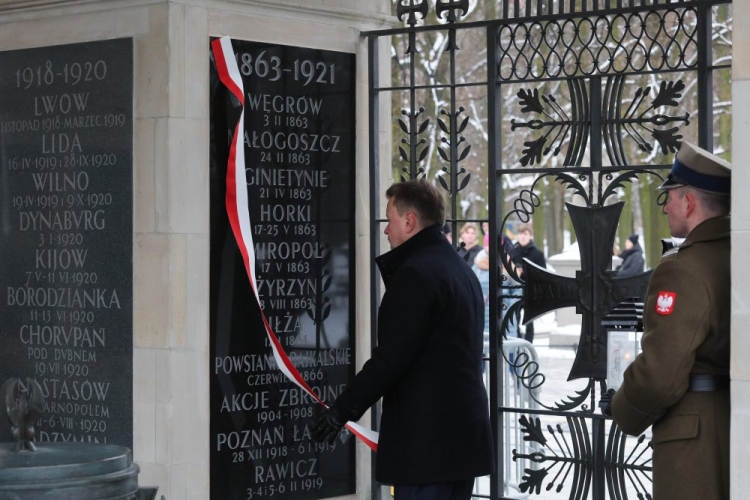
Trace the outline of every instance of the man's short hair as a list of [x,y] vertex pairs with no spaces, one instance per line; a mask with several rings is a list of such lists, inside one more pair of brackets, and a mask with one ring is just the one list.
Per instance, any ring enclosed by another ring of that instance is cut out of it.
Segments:
[[519,233],[527,232],[531,235],[533,236],[533,229],[531,225],[529,224],[524,223],[519,225],[516,232]]
[[677,189],[681,199],[689,189],[693,193],[704,212],[709,218],[728,215],[731,209],[731,197],[726,195],[718,194],[709,192],[689,186],[684,186]]
[[478,228],[476,224],[471,222],[467,223],[465,223],[461,228],[460,233],[463,233],[470,229],[473,229],[476,233],[478,232]]
[[408,211],[414,212],[422,228],[438,223],[442,226],[445,222],[445,203],[442,195],[434,185],[423,179],[415,179],[394,184],[386,190],[386,198],[391,199],[393,205],[401,216]]

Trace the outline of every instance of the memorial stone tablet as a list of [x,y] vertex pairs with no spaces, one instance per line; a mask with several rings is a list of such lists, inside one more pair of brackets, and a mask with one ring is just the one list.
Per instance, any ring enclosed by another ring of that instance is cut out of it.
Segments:
[[345,433],[332,445],[312,443],[308,428],[322,407],[278,371],[261,318],[261,309],[292,362],[320,399],[331,404],[354,374],[354,217],[355,113],[354,55],[342,53],[234,40],[233,45],[244,87],[245,127],[240,142],[244,149],[248,199],[260,305],[256,301],[229,222],[225,208],[227,163],[231,140],[239,115],[239,102],[227,92],[213,68],[211,111],[211,498],[326,498],[355,493],[355,439]]
[[[132,446],[132,149],[133,51],[131,38],[0,52],[0,219],[3,231],[0,240],[0,382],[12,377],[35,378],[42,386],[46,403],[36,437],[41,441],[87,441]],[[9,426],[0,426],[0,442],[11,440]]]

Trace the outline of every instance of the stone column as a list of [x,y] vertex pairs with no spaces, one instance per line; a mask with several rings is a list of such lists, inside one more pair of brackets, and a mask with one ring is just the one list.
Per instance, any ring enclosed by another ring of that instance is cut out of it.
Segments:
[[745,499],[750,488],[750,478],[746,473],[750,465],[750,453],[746,444],[750,438],[750,337],[748,333],[750,322],[750,270],[747,264],[746,250],[750,245],[750,200],[747,195],[747,190],[750,185],[750,170],[747,166],[747,161],[750,157],[750,145],[746,139],[750,134],[750,53],[744,49],[750,42],[750,3],[741,0],[733,2],[733,25],[732,102],[732,162],[733,166],[731,239],[732,251],[731,265],[732,287],[731,391],[732,414],[730,448],[730,470],[731,500]]

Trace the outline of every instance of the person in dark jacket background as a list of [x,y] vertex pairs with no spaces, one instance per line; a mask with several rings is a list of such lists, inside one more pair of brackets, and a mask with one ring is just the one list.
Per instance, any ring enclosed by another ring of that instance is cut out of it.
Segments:
[[630,277],[643,272],[644,264],[643,252],[638,242],[639,238],[640,237],[636,234],[629,236],[625,243],[626,249],[619,255],[623,262],[616,270],[618,278],[623,278]]
[[[524,259],[528,259],[531,262],[543,268],[546,268],[546,260],[543,253],[535,245],[533,239],[532,226],[529,224],[520,224],[517,230],[517,237],[518,241],[515,245],[516,252],[515,257],[515,264],[520,268],[521,276],[523,272],[525,264]],[[532,321],[526,325],[526,329],[524,339],[533,344],[534,334],[534,326]]]
[[458,250],[459,256],[463,258],[470,266],[474,266],[474,261],[478,254],[482,251],[482,246],[478,245],[477,226],[473,223],[467,223],[462,226],[460,234],[462,245]]
[[413,180],[392,185],[387,191],[386,228],[391,250],[376,259],[386,289],[378,313],[378,344],[371,357],[333,404],[318,417],[311,427],[313,440],[333,442],[346,421],[356,421],[382,396],[383,402],[376,466],[376,478],[380,483],[394,484],[395,500],[423,500],[432,499],[469,500],[476,477],[489,474],[494,466],[487,394],[482,380],[481,363],[483,342],[484,306],[479,280],[441,232],[445,211],[442,193],[425,180]]

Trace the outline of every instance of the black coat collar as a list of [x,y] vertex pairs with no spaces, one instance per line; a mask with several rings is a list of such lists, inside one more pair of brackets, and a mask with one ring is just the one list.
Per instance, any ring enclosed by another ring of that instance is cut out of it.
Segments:
[[400,266],[414,255],[423,251],[427,247],[439,243],[443,243],[448,244],[447,240],[442,232],[442,226],[439,224],[434,224],[423,229],[418,233],[397,247],[383,254],[374,260],[379,267],[384,284],[387,286],[390,279]]

